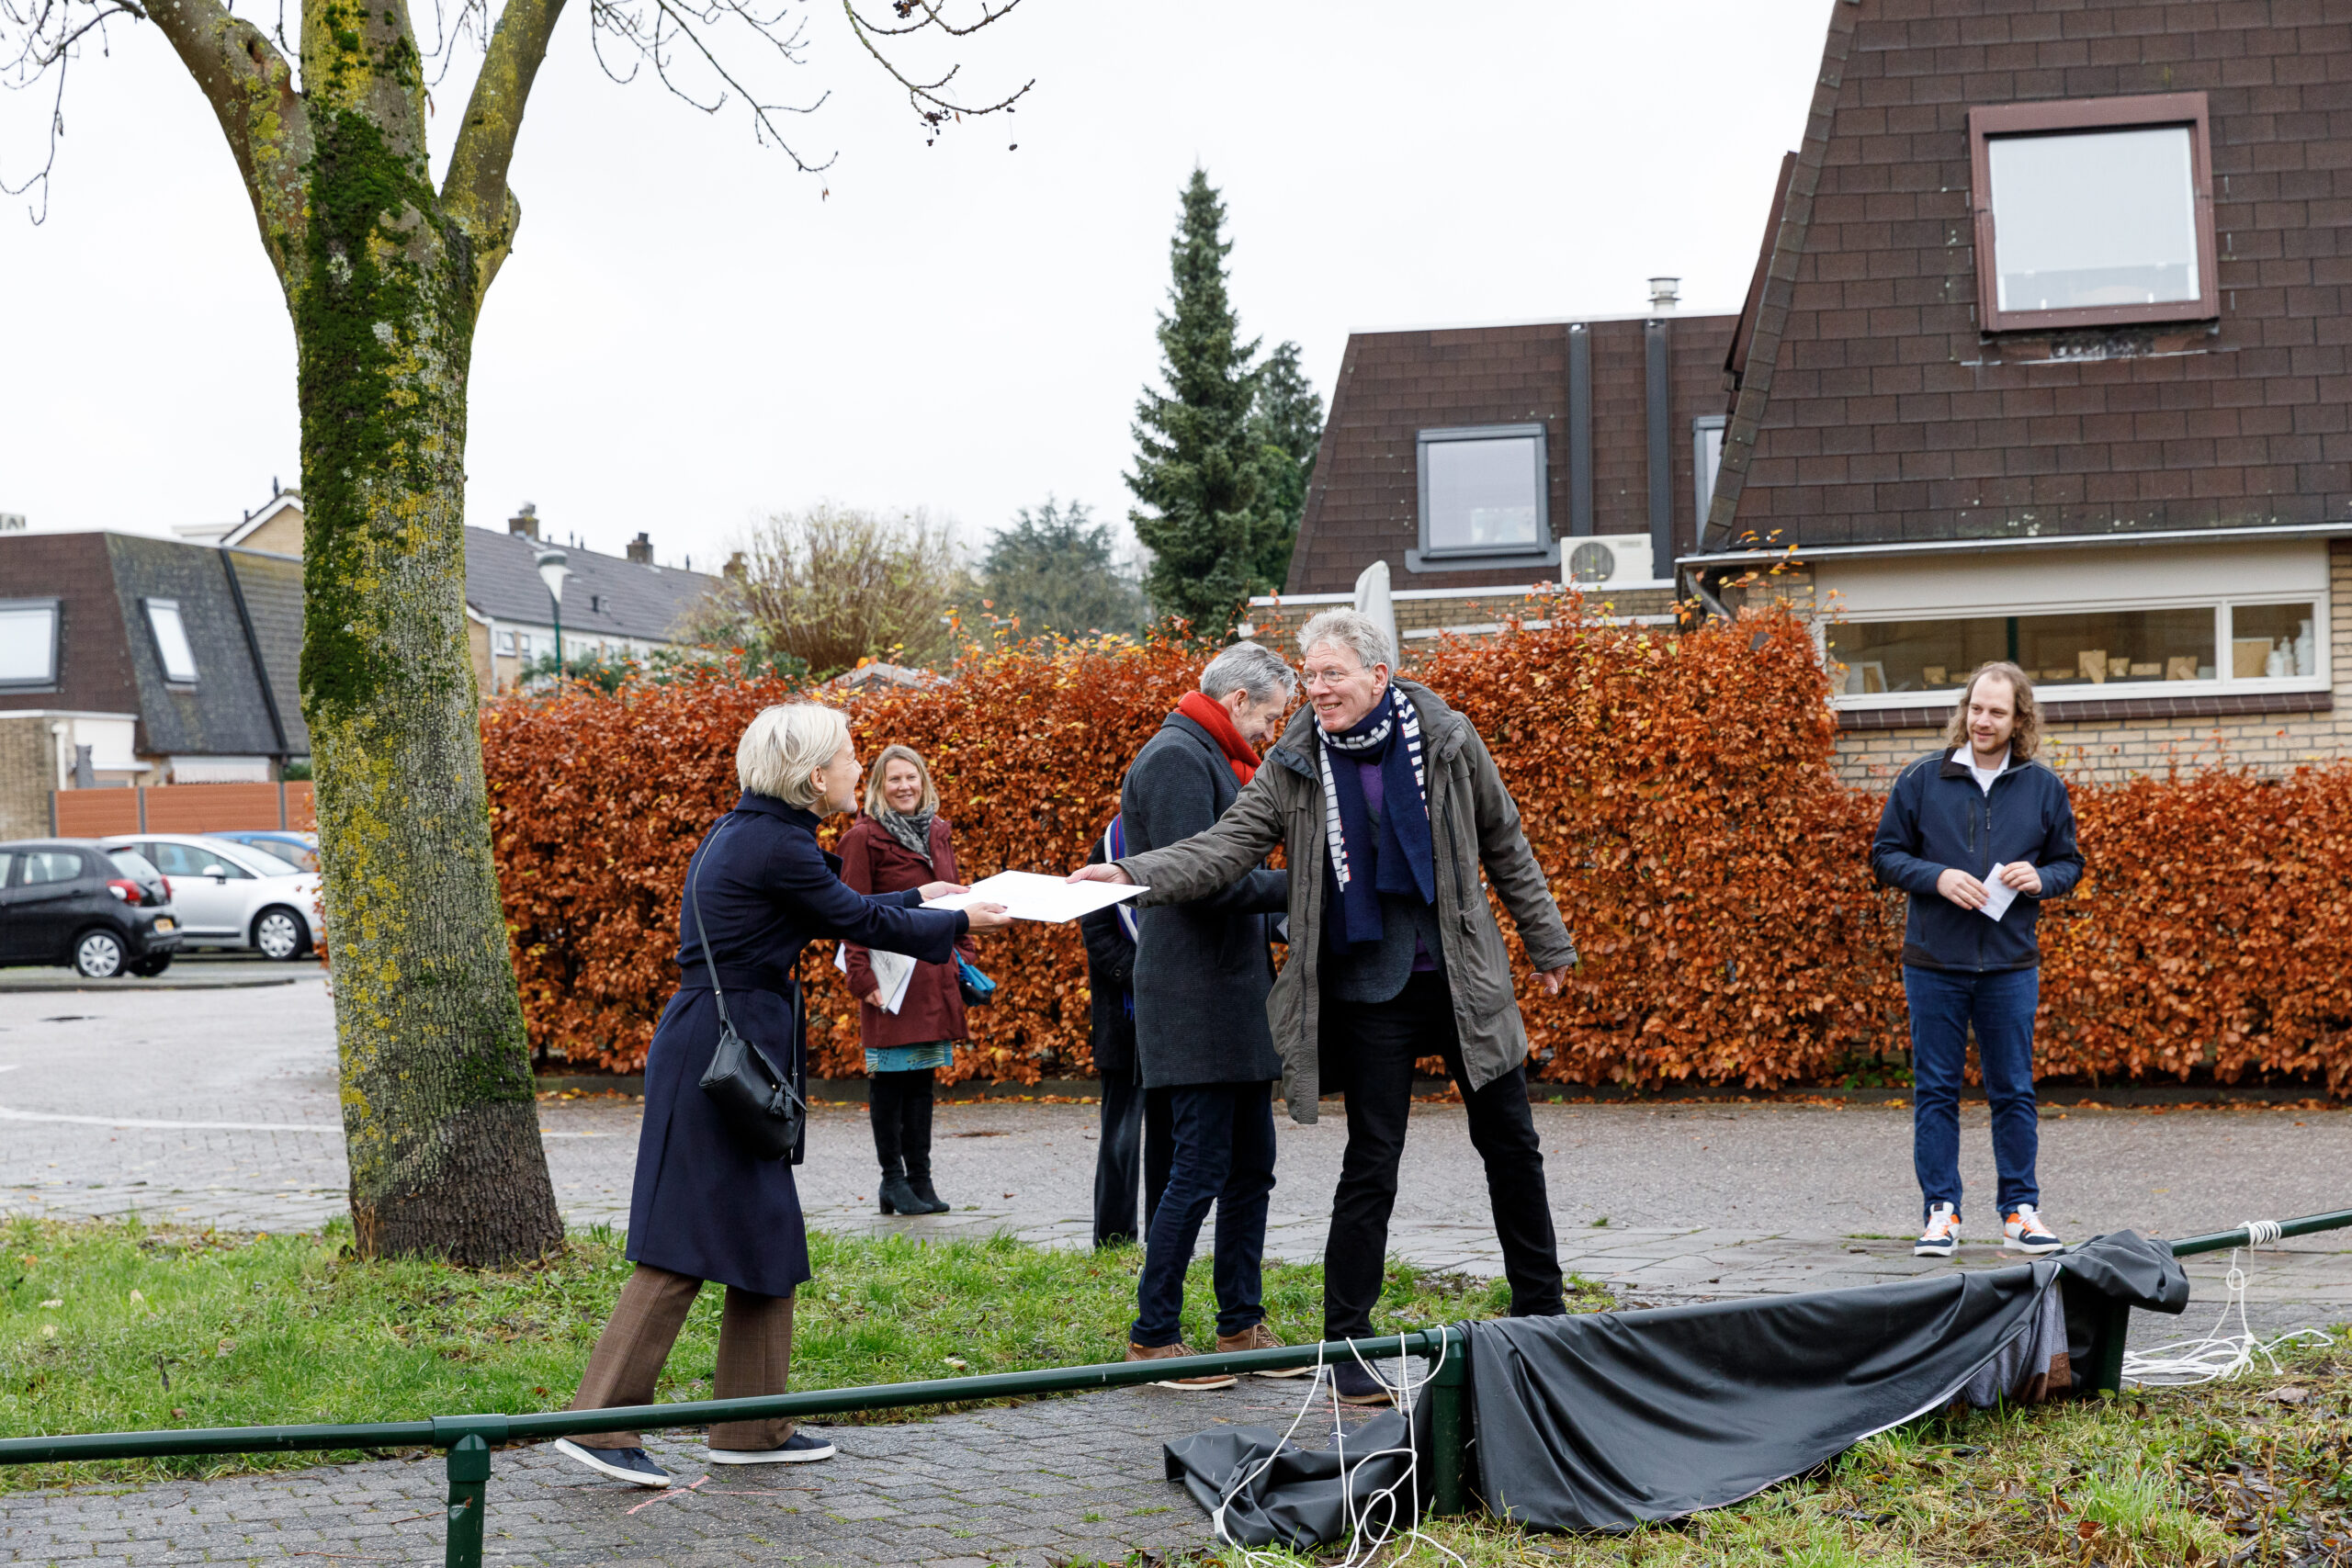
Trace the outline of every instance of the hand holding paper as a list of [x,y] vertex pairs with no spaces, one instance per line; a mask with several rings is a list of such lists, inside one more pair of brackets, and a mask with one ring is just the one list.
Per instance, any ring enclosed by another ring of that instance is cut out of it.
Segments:
[[2018,889],[2004,878],[2005,866],[1997,864],[1993,867],[1984,886],[1984,898],[1979,911],[1997,922],[2017,897]]
[[1003,872],[971,886],[968,892],[929,900],[925,908],[963,908],[978,902],[1001,904],[1012,919],[1061,923],[1134,897],[1147,890],[1134,886],[1114,886],[1102,882],[1069,883],[1060,877],[1019,872]]

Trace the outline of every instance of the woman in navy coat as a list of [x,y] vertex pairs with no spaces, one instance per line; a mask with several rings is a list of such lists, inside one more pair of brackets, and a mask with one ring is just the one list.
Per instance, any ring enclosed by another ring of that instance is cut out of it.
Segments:
[[[658,1375],[704,1280],[727,1287],[712,1396],[721,1399],[786,1392],[795,1291],[811,1273],[792,1167],[802,1159],[757,1159],[739,1147],[700,1084],[722,1032],[711,971],[739,1032],[806,1089],[797,960],[810,940],[838,939],[941,964],[967,932],[1009,923],[1001,905],[932,911],[920,904],[965,888],[948,882],[869,897],[840,880],[841,862],[816,843],[820,815],[854,808],[861,769],[842,714],[806,703],[768,707],[744,731],[736,760],[743,797],[706,836],[691,863],[681,917],[680,982],[650,1045],[627,1253],[636,1268],[594,1352],[572,1409],[652,1404]],[[707,1438],[712,1463],[797,1462],[831,1458],[833,1446],[779,1419],[714,1424]],[[669,1485],[671,1477],[648,1457],[637,1431],[620,1430],[559,1440],[558,1451],[605,1475],[644,1485]]]

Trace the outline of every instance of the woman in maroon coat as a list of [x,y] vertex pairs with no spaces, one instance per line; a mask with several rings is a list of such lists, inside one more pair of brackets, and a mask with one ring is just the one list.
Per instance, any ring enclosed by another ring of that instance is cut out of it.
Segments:
[[[934,1070],[951,1062],[954,1043],[967,1038],[965,1008],[956,963],[917,962],[897,1012],[888,1010],[867,948],[843,944],[850,989],[860,998],[861,1032],[869,1082],[870,1120],[882,1177],[878,1201],[883,1213],[925,1214],[948,1212],[931,1183],[931,1151]],[[868,785],[864,812],[839,842],[842,882],[864,894],[888,894],[956,877],[950,822],[937,814],[938,794],[922,757],[910,747],[892,745],[880,753]],[[958,948],[967,958],[975,951],[968,938]]]

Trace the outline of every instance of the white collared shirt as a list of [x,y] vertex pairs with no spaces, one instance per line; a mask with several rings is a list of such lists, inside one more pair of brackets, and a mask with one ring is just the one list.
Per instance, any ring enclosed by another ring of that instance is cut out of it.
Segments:
[[1974,763],[1973,748],[1963,746],[1953,750],[1950,760],[1966,766],[1987,796],[1994,782],[2008,767],[2009,752],[2006,748],[1997,765],[1990,769],[1980,767]]

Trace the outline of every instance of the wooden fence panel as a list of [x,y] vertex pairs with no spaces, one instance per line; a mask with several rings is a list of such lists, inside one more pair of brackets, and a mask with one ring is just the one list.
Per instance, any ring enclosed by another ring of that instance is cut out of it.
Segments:
[[166,785],[145,790],[145,832],[196,833],[233,829],[276,829],[282,826],[279,786],[274,783]]
[[130,788],[66,790],[54,792],[56,831],[62,838],[99,838],[140,830],[138,793]]

